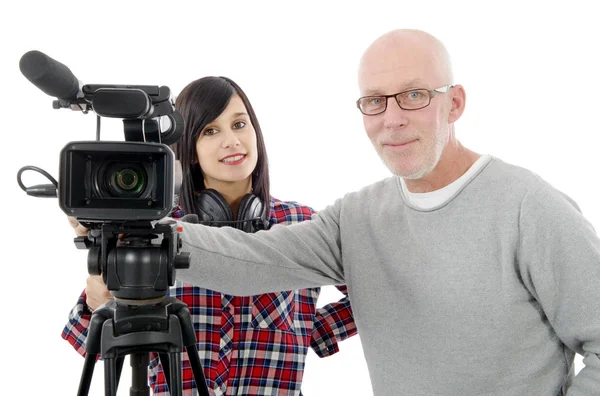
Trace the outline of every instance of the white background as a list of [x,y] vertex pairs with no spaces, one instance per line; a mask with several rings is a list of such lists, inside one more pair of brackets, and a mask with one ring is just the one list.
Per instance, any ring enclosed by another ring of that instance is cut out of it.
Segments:
[[[23,165],[37,165],[57,177],[59,152],[68,141],[95,139],[95,115],[52,109],[51,99],[21,76],[17,62],[26,51],[36,48],[68,66],[83,83],[168,85],[176,94],[190,81],[206,75],[226,75],[239,83],[249,96],[263,128],[269,156],[273,195],[283,200],[296,200],[320,210],[339,196],[389,175],[364,135],[360,114],[353,104],[358,96],[356,73],[359,57],[368,44],[382,33],[395,28],[419,28],[434,34],[446,44],[454,63],[455,82],[464,85],[467,93],[467,109],[456,125],[458,137],[466,146],[533,170],[575,199],[596,229],[600,223],[597,152],[600,113],[598,43],[600,28],[590,2],[509,1],[491,2],[393,2],[303,2],[293,6],[276,2],[193,2],[110,1],[94,2],[11,2],[11,11],[3,9],[1,31],[0,111],[2,116],[1,175],[2,234],[0,267],[3,293],[2,334],[2,394],[76,394],[83,361],[60,336],[68,313],[85,285],[87,252],[74,249],[73,233],[56,200],[29,197],[17,186],[16,173]],[[359,337],[341,343],[341,353],[323,360],[309,352],[303,388],[306,395],[371,395],[370,385]],[[123,140],[121,121],[104,122],[103,139]],[[103,366],[97,364],[91,394],[103,395]],[[330,286],[322,293],[321,305],[340,296]],[[27,171],[25,184],[45,183],[43,176]],[[125,371],[119,394],[128,394],[129,375]],[[392,329],[384,337],[402,337]]]

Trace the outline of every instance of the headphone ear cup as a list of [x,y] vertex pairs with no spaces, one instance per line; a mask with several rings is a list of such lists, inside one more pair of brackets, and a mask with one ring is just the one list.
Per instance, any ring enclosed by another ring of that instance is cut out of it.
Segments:
[[252,194],[246,194],[242,199],[238,208],[237,217],[237,221],[242,221],[236,227],[246,232],[251,233],[258,231],[260,228],[255,225],[256,221],[245,221],[243,220],[262,219],[264,212],[264,206],[260,198]]
[[[200,223],[207,223],[209,226],[211,221],[233,221],[233,213],[230,206],[220,193],[213,189],[205,189],[200,192],[196,198],[196,207],[200,220],[199,218]],[[218,224],[213,224],[216,226],[221,226]]]

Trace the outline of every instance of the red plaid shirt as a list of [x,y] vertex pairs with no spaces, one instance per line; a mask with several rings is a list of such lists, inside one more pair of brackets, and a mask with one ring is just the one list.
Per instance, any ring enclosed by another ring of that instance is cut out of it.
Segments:
[[[320,288],[306,289],[242,297],[228,295],[176,281],[169,293],[188,305],[196,333],[198,352],[211,395],[247,396],[252,395],[299,395],[305,360],[309,345],[321,357],[329,356],[339,351],[338,342],[357,334],[345,285],[337,288],[346,295],[341,300],[318,309],[316,305]],[[69,320],[61,334],[81,355],[85,356],[85,342],[91,314],[85,305],[86,297],[84,291],[69,316]],[[270,224],[290,224],[310,219],[314,212],[308,207],[271,198]],[[164,373],[156,355],[152,354],[149,368],[151,386],[155,395],[168,395]],[[186,352],[182,352],[183,395],[196,395],[192,371]],[[175,218],[182,213],[174,213]]]

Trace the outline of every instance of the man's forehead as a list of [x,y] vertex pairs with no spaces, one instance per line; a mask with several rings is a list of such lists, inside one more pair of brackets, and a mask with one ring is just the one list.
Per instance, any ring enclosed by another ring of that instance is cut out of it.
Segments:
[[[399,92],[405,89],[416,88],[426,88],[436,80],[436,74],[429,65],[419,66],[406,65],[389,67],[370,68],[366,67],[361,68],[359,75],[359,87],[363,93],[371,92],[372,93],[390,93]],[[393,92],[386,92],[391,90]]]
[[376,94],[390,94],[413,88],[425,88],[432,89],[443,84],[448,84],[452,82],[452,72],[447,53],[443,45],[430,35],[414,31],[400,31],[384,36],[372,44],[365,52],[361,60],[358,72],[358,82],[362,95]]
[[391,90],[394,92],[398,92],[404,89],[417,88],[433,88],[429,86],[436,83],[439,78],[440,72],[439,64],[434,58],[424,59],[417,57],[385,57],[387,58],[371,60],[366,59],[361,63],[358,79],[360,89],[362,93],[371,92],[380,93]]
[[380,82],[374,81],[369,82],[364,80],[360,85],[362,95],[373,95],[394,93],[413,88],[426,88],[430,85],[423,78],[412,78],[403,80],[402,79],[379,81]]

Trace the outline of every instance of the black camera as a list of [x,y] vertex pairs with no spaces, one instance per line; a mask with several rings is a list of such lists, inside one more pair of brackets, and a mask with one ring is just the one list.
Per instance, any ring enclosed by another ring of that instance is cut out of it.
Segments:
[[[52,104],[55,109],[68,108],[86,113],[92,110],[97,116],[97,126],[96,141],[69,142],[60,153],[59,183],[54,183],[60,207],[67,215],[75,217],[81,222],[116,222],[160,219],[169,215],[175,206],[175,197],[181,182],[181,170],[169,145],[178,140],[183,130],[183,119],[175,108],[169,88],[165,86],[85,84],[79,89],[79,82],[67,67],[38,51],[30,51],[21,58],[20,67],[23,74],[35,85],[46,93],[57,98]],[[125,142],[114,142],[100,141],[100,117],[123,118]],[[37,186],[26,191],[32,195],[52,196],[52,187],[48,184],[46,190]]]
[[[19,184],[31,196],[59,197],[59,206],[68,215],[74,217],[89,230],[88,236],[75,238],[75,245],[81,249],[88,249],[88,272],[93,275],[103,275],[104,282],[116,298],[141,301],[163,297],[174,280],[175,269],[189,267],[189,254],[180,252],[180,239],[175,225],[155,224],[159,220],[169,216],[176,207],[175,197],[181,182],[181,170],[169,145],[177,142],[183,130],[183,118],[175,108],[169,88],[165,86],[88,84],[79,88],[79,82],[67,67],[38,51],[30,51],[21,58],[20,67],[25,77],[44,92],[57,98],[52,102],[55,109],[68,108],[86,113],[93,111],[97,116],[96,140],[69,142],[60,152],[59,181],[54,180],[46,171],[30,166],[21,168],[17,176]],[[122,118],[124,127],[125,141],[100,141],[101,117]],[[25,187],[21,181],[21,173],[26,170],[35,170],[46,175],[53,184]]]
[[[189,253],[180,253],[180,240],[175,225],[167,226],[153,222],[169,216],[176,207],[175,197],[181,182],[181,170],[169,145],[177,142],[183,130],[183,119],[175,107],[168,86],[87,84],[79,88],[79,82],[67,67],[38,51],[30,51],[21,58],[20,67],[25,77],[44,92],[57,98],[52,104],[55,109],[68,108],[86,113],[93,111],[97,116],[96,141],[83,141],[69,142],[60,152],[59,179],[58,183],[46,171],[30,166],[21,168],[17,176],[19,184],[31,196],[59,197],[59,206],[68,215],[73,217],[90,230],[87,236],[75,238],[76,247],[88,250],[88,272],[93,275],[103,275],[104,282],[115,297],[142,300],[163,297],[174,280],[174,269],[189,267]],[[100,141],[100,117],[123,118],[125,141]],[[21,181],[21,173],[26,170],[35,170],[46,175],[53,184],[25,187]],[[149,269],[147,255],[155,257]],[[148,278],[146,273],[154,274]]]
[[[154,222],[169,215],[176,207],[175,197],[181,183],[181,170],[169,145],[176,143],[183,131],[183,118],[175,107],[167,86],[82,85],[66,66],[38,51],[30,51],[20,59],[20,69],[26,78],[47,94],[56,98],[53,102],[54,109],[68,108],[86,113],[91,110],[97,114],[96,141],[69,142],[60,153],[59,183],[42,169],[31,166],[22,167],[17,174],[18,184],[30,195],[40,197],[59,197],[59,207],[68,215],[72,216],[89,229],[88,236],[75,238],[76,247],[88,250],[88,271],[90,275],[100,275],[114,299],[97,308],[91,317],[86,345],[86,357],[78,394],[87,396],[95,362],[100,355],[105,359],[105,391],[115,396],[124,356],[132,354],[132,394],[149,394],[147,383],[148,352],[158,353],[165,372],[170,374],[167,380],[171,394],[181,394],[180,354],[185,346],[192,365],[195,380],[201,395],[209,395],[196,347],[195,333],[187,305],[168,294],[175,281],[175,270],[189,268],[190,254],[181,250],[180,228],[173,222]],[[125,142],[100,141],[100,117],[122,118],[124,126]],[[45,175],[53,184],[25,187],[20,179],[24,170],[34,170]]]
[[[100,117],[123,118],[125,142],[69,142],[61,152],[58,196],[61,209],[69,215],[85,221],[111,221],[154,220],[168,216],[175,205],[175,195],[181,181],[179,176],[181,172],[171,149],[164,143],[173,143],[178,140],[183,128],[183,120],[174,107],[169,88],[163,86],[83,85],[80,95],[71,100],[59,99],[53,103],[55,108],[69,107],[73,109],[92,110]],[[166,117],[169,128],[163,132],[160,117]]]
[[175,176],[175,162],[173,152],[164,144],[137,142],[69,142],[61,152],[60,157],[59,189],[58,194],[60,208],[69,215],[85,221],[130,220],[147,220],[160,219],[169,215],[174,207]]

